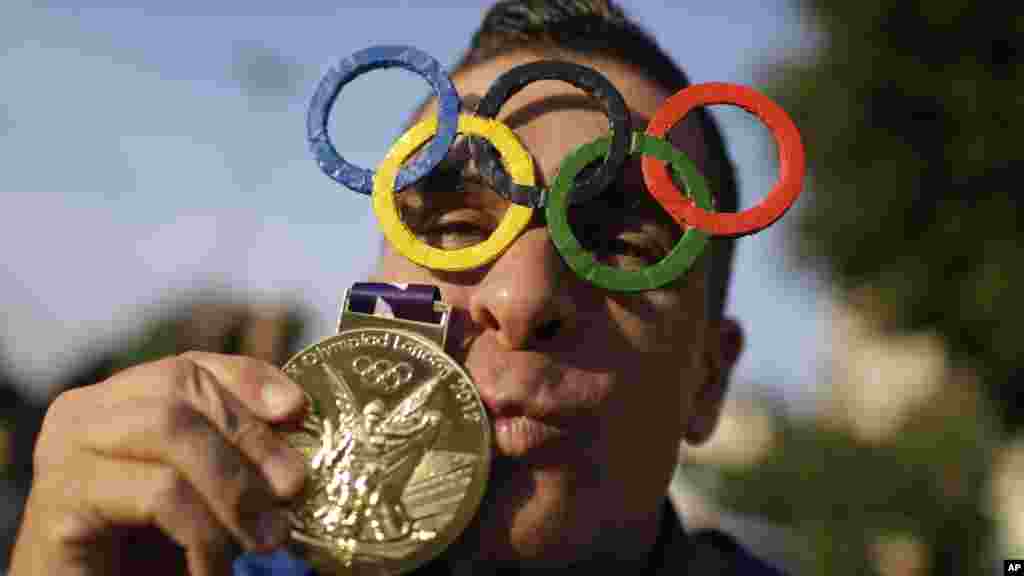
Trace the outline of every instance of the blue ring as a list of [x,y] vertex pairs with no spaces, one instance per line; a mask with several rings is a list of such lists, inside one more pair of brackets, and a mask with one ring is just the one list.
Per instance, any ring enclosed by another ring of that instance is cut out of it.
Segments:
[[371,196],[373,189],[373,172],[351,164],[340,156],[331,142],[327,126],[330,111],[342,87],[363,73],[382,68],[399,67],[418,74],[429,82],[439,101],[438,130],[424,152],[401,169],[396,180],[395,189],[401,189],[415,182],[427,174],[443,160],[456,137],[460,107],[460,100],[453,84],[439,63],[429,55],[415,48],[406,46],[375,46],[355,53],[343,59],[323,76],[310,103],[306,121],[308,145],[322,171],[334,180],[359,193]]

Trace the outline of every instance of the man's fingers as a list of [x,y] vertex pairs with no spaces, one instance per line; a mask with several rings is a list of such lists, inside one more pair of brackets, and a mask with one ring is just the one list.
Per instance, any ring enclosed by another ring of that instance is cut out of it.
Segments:
[[282,500],[299,494],[307,472],[303,457],[270,429],[268,422],[281,422],[301,416],[305,396],[300,388],[270,364],[246,358],[194,353],[139,366],[116,375],[103,383],[67,391],[51,402],[35,445],[33,495],[28,503],[19,559],[27,571],[46,573],[46,568],[96,567],[107,562],[131,561],[132,553],[143,553],[143,546],[102,539],[115,536],[122,526],[137,535],[158,529],[167,535],[166,546],[176,542],[185,548],[191,574],[230,574],[233,540],[250,550],[271,551],[287,540],[292,522]]
[[[84,447],[105,456],[163,463],[175,470],[173,477],[160,477],[164,482],[154,494],[172,501],[185,498],[190,489],[200,494],[214,516],[248,548],[265,548],[272,543],[281,543],[288,532],[288,519],[260,470],[235,446],[230,443],[206,418],[186,401],[171,402],[155,399],[127,400],[116,407],[117,419],[99,419],[91,424],[87,434],[75,440]],[[133,485],[139,480],[130,480],[125,486]]]
[[[280,420],[282,415],[297,414],[295,406],[301,408],[304,401],[301,389],[274,368],[261,362],[245,358],[201,353],[188,353],[183,360],[193,365],[184,367],[178,383],[172,386],[171,399],[183,398],[211,421],[223,435],[263,470],[277,495],[288,499],[298,494],[304,482],[306,469],[304,460],[300,454],[272,432],[270,428],[258,415],[268,419],[273,411],[272,407],[249,398],[248,405],[238,396],[248,390],[251,397],[254,388],[245,383],[256,381],[270,371],[269,379],[263,379],[262,387],[275,386],[288,391],[282,393],[300,398],[296,403],[289,399],[287,406],[275,419]],[[261,412],[250,412],[250,408],[258,404],[262,405]]]
[[156,526],[168,537],[186,550],[190,575],[222,575],[231,573],[233,545],[230,534],[211,512],[201,496],[187,480],[170,467],[159,463],[127,460],[117,460],[97,455],[89,462],[92,473],[79,484],[82,493],[76,495],[88,509],[96,511],[103,521],[113,525]]
[[293,382],[279,369],[263,361],[251,358],[202,352],[189,352],[181,355],[134,367],[117,374],[103,385],[105,395],[114,398],[166,396],[170,394],[201,399],[204,391],[188,387],[203,381],[194,373],[199,369],[205,369],[227,391],[252,413],[263,420],[276,423],[293,419],[302,413],[305,399],[301,388]]
[[[304,398],[302,390],[275,368],[263,362],[247,358],[205,353],[190,353],[167,359],[115,377],[116,381],[97,391],[99,408],[113,410],[127,399],[156,400],[174,405],[187,404],[203,415],[230,442],[239,448],[246,457],[260,467],[270,482],[275,494],[282,498],[292,498],[300,492],[305,479],[306,468],[303,457],[272,431],[265,420],[278,421],[301,414]],[[263,402],[260,388],[269,386],[280,388],[287,399],[277,409]]]
[[189,352],[178,358],[193,362],[212,373],[215,379],[255,414],[264,420],[274,422],[284,421],[295,417],[301,413],[304,403],[303,390],[278,369],[267,363],[250,358],[201,352]]
[[[287,397],[286,404],[280,405],[275,419],[280,420],[280,415],[297,415],[296,406],[301,410],[304,400],[301,389],[273,367],[245,358],[190,352],[185,361],[195,362],[195,368],[186,370],[184,382],[178,387],[189,402],[210,419],[218,429],[267,475],[276,494],[284,499],[298,495],[303,485],[306,471],[305,461],[299,453],[271,431],[268,425],[248,409],[257,402],[250,397],[248,405],[231,390],[236,390],[240,393],[254,388],[243,383],[271,369],[271,379],[263,381],[263,389],[278,387]],[[263,418],[269,419],[275,409],[263,402]],[[294,401],[293,396],[300,400]]]

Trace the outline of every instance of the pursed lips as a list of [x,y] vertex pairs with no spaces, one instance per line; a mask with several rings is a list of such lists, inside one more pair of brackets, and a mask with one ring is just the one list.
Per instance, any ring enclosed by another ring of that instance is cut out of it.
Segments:
[[513,458],[522,458],[537,450],[564,442],[589,439],[589,432],[596,420],[592,394],[583,394],[586,383],[570,382],[574,375],[570,370],[541,353],[525,351],[494,351],[490,354],[471,354],[466,366],[472,375],[494,426],[494,441],[497,455]]
[[576,443],[590,445],[598,420],[598,411],[607,391],[607,383],[598,375],[585,376],[554,357],[558,355],[534,350],[503,350],[488,333],[480,331],[464,314],[454,313],[453,329],[449,336],[449,352],[471,375],[492,422],[496,456],[519,460],[542,448]]

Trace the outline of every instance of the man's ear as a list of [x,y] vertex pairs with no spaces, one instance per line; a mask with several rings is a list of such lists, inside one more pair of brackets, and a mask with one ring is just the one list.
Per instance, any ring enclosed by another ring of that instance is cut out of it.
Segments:
[[742,351],[744,343],[744,335],[741,327],[734,318],[722,318],[709,327],[709,344],[706,348],[705,359],[706,364],[705,381],[695,395],[684,439],[691,445],[698,445],[706,441],[717,427],[732,371]]

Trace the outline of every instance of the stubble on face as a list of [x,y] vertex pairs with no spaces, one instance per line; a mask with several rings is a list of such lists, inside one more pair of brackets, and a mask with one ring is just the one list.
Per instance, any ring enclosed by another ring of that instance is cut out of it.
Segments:
[[[513,356],[529,353],[545,356],[564,368],[565,375],[552,387],[576,387],[594,395],[595,428],[566,451],[546,461],[543,453],[523,459],[497,458],[481,512],[456,548],[486,560],[531,560],[541,566],[564,564],[609,542],[636,554],[651,543],[688,414],[696,408],[694,394],[707,377],[704,339],[707,329],[703,293],[706,255],[671,288],[638,294],[613,294],[594,288],[563,268],[561,285],[575,305],[572,328],[529,350],[503,350],[490,327],[472,326],[471,349],[452,351],[479,380]],[[543,103],[583,94],[559,82],[539,82],[527,87],[503,106],[499,119],[520,118],[523,124],[511,126],[535,159],[542,186],[551,182],[561,160],[577,146],[607,133],[608,125],[601,110],[552,107],[545,111]],[[549,246],[543,221],[538,217],[524,236],[493,265],[465,273],[437,273],[417,267],[387,247],[381,260],[379,279],[386,281],[415,281],[439,284],[446,300],[458,310],[469,310],[484,290],[496,290],[519,267],[565,267]],[[472,183],[459,194],[424,193],[415,187],[399,193],[400,210],[410,227],[424,229],[441,218],[466,219],[485,228],[498,222],[508,204],[491,191]],[[584,210],[572,216],[575,225],[622,226],[670,249],[682,232],[647,194],[640,194],[609,219],[608,210]],[[636,119],[647,120],[669,94],[630,68],[615,62],[587,60],[580,63],[596,68],[620,88]],[[454,78],[459,93],[481,95],[500,73],[537,57],[519,52],[459,72]],[[705,150],[689,121],[670,138],[701,167]],[[627,188],[642,191],[637,160],[626,170]],[[422,114],[432,114],[432,104]]]

